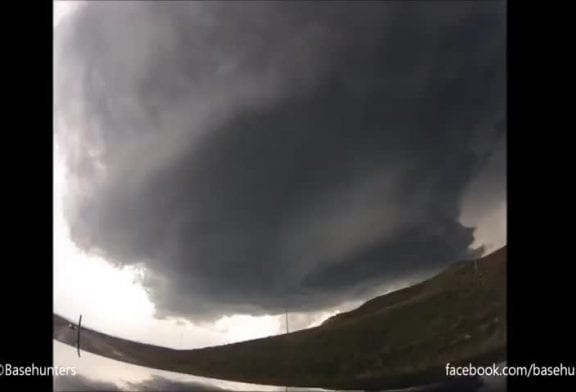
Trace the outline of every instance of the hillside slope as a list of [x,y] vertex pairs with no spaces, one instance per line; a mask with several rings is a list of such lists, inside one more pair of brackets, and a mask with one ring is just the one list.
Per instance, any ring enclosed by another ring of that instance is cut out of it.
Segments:
[[[414,286],[372,299],[355,310],[334,316],[318,327],[278,336],[221,346],[192,350],[175,350],[138,343],[112,337],[90,330],[82,331],[82,348],[90,352],[136,364],[185,373],[252,383],[340,389],[368,389],[397,388],[441,381],[445,376],[445,364],[471,363],[487,364],[504,360],[506,349],[506,247],[479,260],[456,263],[434,277]],[[66,321],[55,315],[54,339],[70,344],[75,344],[75,334],[65,327]]]

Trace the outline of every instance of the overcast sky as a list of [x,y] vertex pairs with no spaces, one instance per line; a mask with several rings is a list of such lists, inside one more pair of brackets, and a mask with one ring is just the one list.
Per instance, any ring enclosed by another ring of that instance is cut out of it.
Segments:
[[294,328],[302,328],[378,294],[423,278],[450,262],[475,257],[506,244],[505,2],[357,2],[91,2],[77,7],[68,2],[55,5],[55,117],[55,310],[71,318],[84,311],[93,325],[109,333],[175,346],[174,330],[186,330],[187,346],[207,345],[279,333],[285,307],[293,313]]

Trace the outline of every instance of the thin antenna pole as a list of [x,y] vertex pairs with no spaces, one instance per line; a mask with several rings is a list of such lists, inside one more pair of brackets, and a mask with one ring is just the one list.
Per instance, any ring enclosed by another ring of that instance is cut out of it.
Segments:
[[80,333],[81,329],[82,315],[80,315],[78,324],[77,333],[77,351],[78,357],[81,357],[80,352]]

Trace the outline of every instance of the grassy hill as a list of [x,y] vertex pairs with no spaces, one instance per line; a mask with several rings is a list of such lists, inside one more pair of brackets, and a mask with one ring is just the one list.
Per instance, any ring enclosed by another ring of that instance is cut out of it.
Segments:
[[[455,263],[433,278],[418,284],[371,300],[354,310],[334,316],[318,327],[277,336],[222,346],[191,350],[175,350],[123,340],[88,330],[82,332],[82,348],[90,352],[140,365],[210,377],[263,384],[340,389],[374,389],[406,387],[440,381],[445,377],[445,364],[469,363],[488,364],[504,360],[506,351],[506,247],[478,260]],[[69,344],[75,344],[75,332],[65,328],[66,321],[55,315],[54,338]]]

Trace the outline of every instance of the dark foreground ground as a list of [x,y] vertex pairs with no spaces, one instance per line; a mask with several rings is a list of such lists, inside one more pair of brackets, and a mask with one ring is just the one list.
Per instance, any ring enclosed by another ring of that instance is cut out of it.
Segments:
[[[192,350],[177,350],[124,340],[83,328],[81,335],[81,349],[110,358],[148,367],[209,377],[253,383],[334,389],[372,389],[399,388],[445,381],[445,363],[487,365],[505,360],[506,354],[506,247],[475,262],[469,261],[454,264],[435,277],[414,286],[372,299],[353,311],[337,315],[318,327],[278,336],[221,346]],[[76,332],[68,328],[68,321],[54,314],[54,339],[76,346]]]

